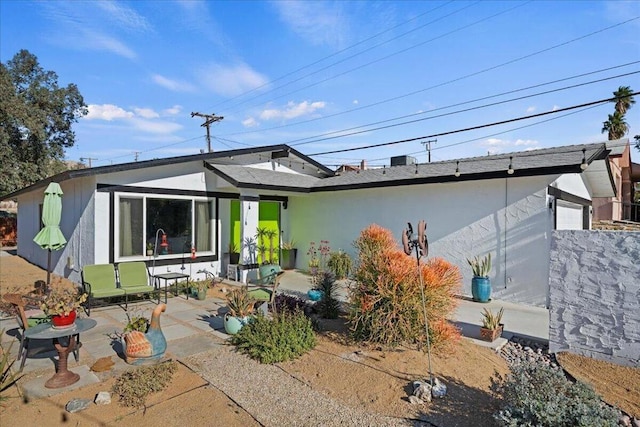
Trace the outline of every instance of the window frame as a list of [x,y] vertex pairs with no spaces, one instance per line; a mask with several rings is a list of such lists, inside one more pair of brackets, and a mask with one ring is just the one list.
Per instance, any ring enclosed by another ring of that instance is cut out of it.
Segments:
[[[218,232],[217,228],[216,207],[216,198],[212,197],[191,195],[182,195],[140,192],[116,191],[112,193],[114,197],[113,222],[113,257],[115,262],[120,262],[140,260],[149,260],[144,247],[141,255],[125,256],[121,256],[120,227],[121,223],[120,212],[120,203],[121,199],[142,199],[142,214],[143,242],[146,242],[148,238],[152,238],[155,242],[155,235],[151,236],[146,236],[147,224],[147,199],[189,200],[191,204],[191,227],[192,241],[195,241],[196,227],[196,202],[206,202],[209,206],[209,224],[210,228],[209,243],[211,250],[197,252],[197,257],[217,257],[216,236]],[[157,261],[166,260],[183,260],[188,253],[179,253],[162,255],[158,253],[154,254]]]

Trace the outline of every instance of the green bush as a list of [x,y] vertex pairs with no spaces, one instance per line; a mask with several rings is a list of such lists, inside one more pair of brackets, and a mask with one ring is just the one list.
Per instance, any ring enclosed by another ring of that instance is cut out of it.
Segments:
[[552,368],[547,365],[533,362],[527,362],[513,366],[511,373],[504,377],[497,374],[492,380],[491,388],[495,395],[503,401],[502,409],[494,415],[500,426],[576,427],[596,427],[617,426],[618,417],[615,411],[602,402],[596,393],[588,386],[583,383],[569,381],[560,370]]
[[262,363],[268,364],[292,360],[300,356],[316,346],[316,340],[311,321],[300,311],[291,312],[285,311],[273,314],[273,319],[269,319],[263,316],[258,316],[246,325],[235,335],[231,336],[231,341],[239,350]]
[[346,278],[351,273],[352,269],[352,261],[348,254],[340,250],[341,251],[335,252],[331,252],[327,264],[328,269],[333,272],[338,280]]
[[337,298],[337,293],[336,276],[331,272],[321,272],[317,278],[317,284],[314,288],[322,291],[323,292],[321,300],[318,303],[316,308],[321,317],[328,319],[336,319],[339,313],[340,303]]
[[151,393],[164,390],[170,382],[177,368],[177,364],[174,360],[153,365],[145,366],[124,373],[117,378],[112,390],[114,394],[118,395],[121,405],[129,407],[140,407],[145,405],[146,397]]

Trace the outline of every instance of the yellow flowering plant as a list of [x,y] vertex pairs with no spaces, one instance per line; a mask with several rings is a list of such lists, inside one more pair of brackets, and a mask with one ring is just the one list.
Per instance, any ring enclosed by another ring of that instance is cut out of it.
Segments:
[[49,294],[45,298],[41,304],[41,309],[48,315],[66,315],[80,307],[80,305],[86,301],[88,296],[85,292],[81,294],[73,284],[69,283],[63,283],[59,278],[58,281],[51,285]]

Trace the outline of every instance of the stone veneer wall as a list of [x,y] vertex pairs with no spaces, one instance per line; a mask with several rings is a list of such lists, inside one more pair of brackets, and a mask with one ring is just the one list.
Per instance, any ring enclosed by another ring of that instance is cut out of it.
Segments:
[[550,338],[549,345],[550,352],[568,351],[594,358],[628,366],[640,366],[640,232],[563,230],[553,232],[551,244],[550,281]]

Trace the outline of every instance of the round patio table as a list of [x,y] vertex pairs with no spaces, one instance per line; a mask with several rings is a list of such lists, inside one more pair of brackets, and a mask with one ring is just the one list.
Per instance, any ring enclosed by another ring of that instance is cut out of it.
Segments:
[[[76,344],[75,335],[88,330],[96,326],[97,322],[93,319],[77,319],[72,327],[64,328],[55,328],[50,322],[37,325],[25,330],[25,337],[29,339],[52,339],[59,356],[57,366],[56,373],[44,383],[46,388],[60,388],[68,386],[78,381],[80,377],[77,373],[69,371],[67,367],[68,357],[69,353],[75,349]],[[61,339],[67,337],[68,343],[66,346],[60,343]]]

